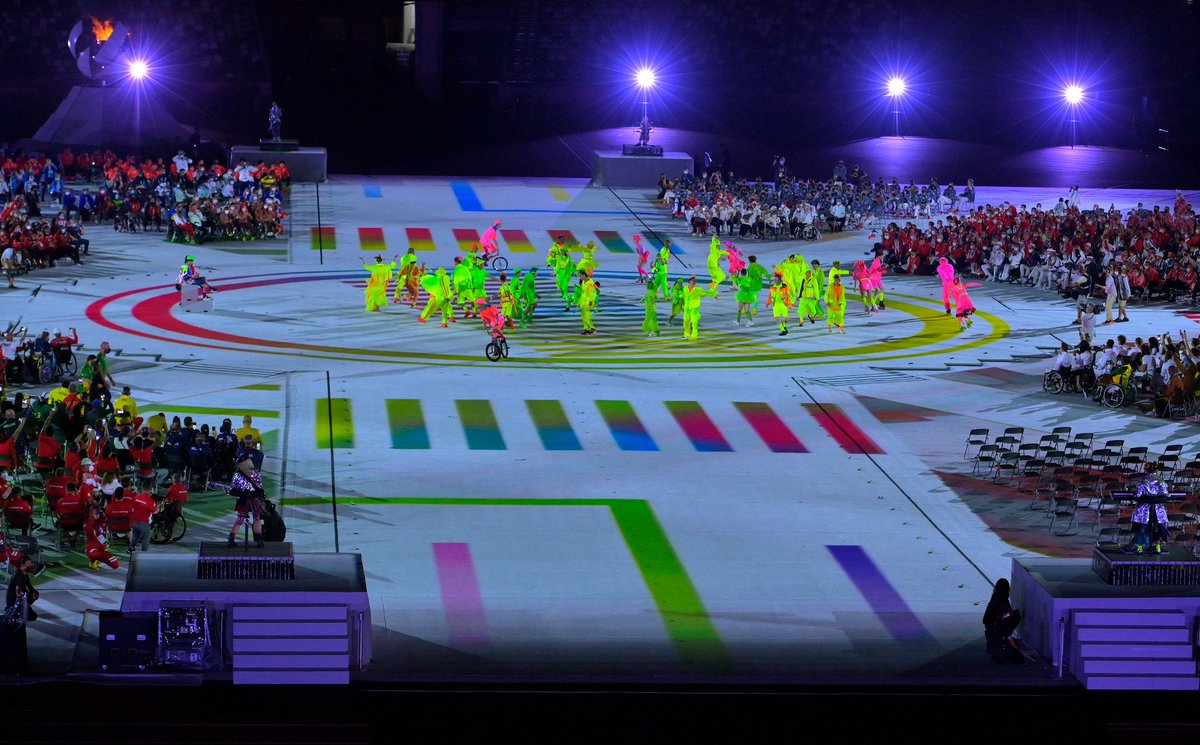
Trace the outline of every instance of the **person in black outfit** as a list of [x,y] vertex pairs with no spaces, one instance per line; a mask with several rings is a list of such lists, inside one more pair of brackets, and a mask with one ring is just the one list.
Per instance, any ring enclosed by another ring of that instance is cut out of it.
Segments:
[[994,589],[983,618],[987,651],[994,661],[1021,663],[1026,660],[1012,636],[1021,622],[1021,612],[1011,607],[1009,598],[1010,588],[1008,579],[1000,578],[995,584]]
[[[25,623],[21,623],[19,627],[0,629],[0,673],[21,675],[30,673],[28,654],[27,634]],[[7,588],[5,608],[12,608],[17,602],[18,597],[24,597],[26,612],[25,621],[36,620],[38,616],[31,606],[38,596],[37,590],[32,587],[30,577],[33,572],[33,562],[30,557],[24,556],[19,559],[14,573]]]

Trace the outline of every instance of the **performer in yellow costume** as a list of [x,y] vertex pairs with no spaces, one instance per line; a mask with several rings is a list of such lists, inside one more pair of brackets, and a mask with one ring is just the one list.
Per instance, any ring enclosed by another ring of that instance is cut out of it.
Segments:
[[387,292],[388,284],[397,266],[396,260],[385,264],[382,256],[376,255],[374,264],[367,265],[364,259],[359,258],[364,268],[371,273],[364,291],[366,310],[370,312],[377,312],[387,304]]
[[701,312],[701,301],[703,297],[718,297],[715,283],[711,284],[707,290],[697,286],[694,274],[689,279],[688,285],[683,290],[684,297],[683,334],[683,339],[698,340]]

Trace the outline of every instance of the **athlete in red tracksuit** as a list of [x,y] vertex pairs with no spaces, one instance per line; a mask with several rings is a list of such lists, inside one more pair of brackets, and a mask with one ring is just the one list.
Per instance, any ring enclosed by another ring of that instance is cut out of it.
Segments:
[[108,548],[106,532],[107,522],[104,512],[99,506],[94,506],[85,524],[86,547],[85,552],[91,569],[98,570],[100,562],[106,564],[115,570],[120,567],[120,563],[111,553]]

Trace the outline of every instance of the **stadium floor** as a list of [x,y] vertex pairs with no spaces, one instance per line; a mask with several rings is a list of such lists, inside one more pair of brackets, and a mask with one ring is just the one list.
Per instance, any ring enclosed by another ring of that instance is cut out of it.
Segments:
[[[964,333],[942,310],[936,279],[888,276],[888,310],[868,318],[851,298],[844,337],[808,325],[780,338],[765,311],[751,327],[736,327],[731,292],[705,302],[699,342],[680,340],[678,322],[658,339],[645,339],[632,236],[669,236],[681,251],[669,274],[705,278],[706,241],[691,238],[645,191],[607,189],[568,179],[460,179],[334,176],[318,193],[311,184],[293,190],[289,236],[272,241],[187,247],[90,226],[91,253],[83,267],[61,266],[18,279],[19,288],[0,295],[3,317],[32,329],[76,326],[87,350],[106,340],[118,351],[112,370],[146,413],[186,414],[211,425],[251,413],[268,440],[266,468],[298,552],[351,551],[363,554],[372,604],[375,658],[362,677],[379,680],[597,680],[900,684],[1059,685],[1056,672],[1043,664],[999,669],[984,656],[981,619],[994,580],[1008,576],[1014,556],[1089,556],[1094,533],[1054,537],[1026,494],[971,477],[962,444],[969,429],[1022,426],[1027,442],[1059,425],[1159,451],[1167,442],[1196,442],[1195,425],[1102,409],[1078,397],[1045,395],[1039,385],[1053,346],[1076,339],[1073,308],[1056,296],[1011,284],[975,286],[976,324]],[[540,267],[541,305],[532,328],[511,333],[511,357],[495,364],[484,358],[485,334],[476,322],[420,325],[406,304],[364,313],[360,259],[415,248],[429,267],[444,266],[495,219],[503,220],[502,252],[514,268]],[[46,551],[53,567],[39,581],[43,619],[29,626],[34,668],[50,678],[89,669],[79,649],[96,609],[118,608],[126,570],[90,572],[81,555]],[[564,312],[543,261],[552,238],[597,242],[601,291],[596,337],[579,337],[579,316]],[[813,243],[753,242],[742,249],[769,267],[789,253],[849,265],[871,247],[865,232],[847,232]],[[227,533],[232,517],[224,494],[206,494],[189,502],[190,529],[181,544],[155,550],[187,551]],[[191,253],[219,291],[211,314],[181,313],[172,284],[184,253]],[[1132,323],[1101,328],[1100,339],[1193,328],[1200,314],[1161,305],[1131,310]],[[1081,204],[1171,204],[1173,192],[1083,189]],[[977,201],[1053,205],[1062,192],[980,186]]]

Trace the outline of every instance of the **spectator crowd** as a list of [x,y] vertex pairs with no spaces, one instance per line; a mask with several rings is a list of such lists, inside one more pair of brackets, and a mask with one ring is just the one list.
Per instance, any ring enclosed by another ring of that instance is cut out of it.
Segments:
[[[109,223],[118,232],[165,232],[167,240],[193,244],[207,241],[272,239],[281,233],[286,215],[282,201],[291,181],[286,162],[249,164],[242,160],[233,169],[216,162],[195,161],[179,150],[171,159],[121,158],[111,151],[74,154],[68,147],[57,157],[0,152],[0,261],[9,287],[15,287],[15,276],[68,259],[79,265],[90,250],[90,240],[85,236],[86,226]],[[52,215],[44,207],[57,207]]]

